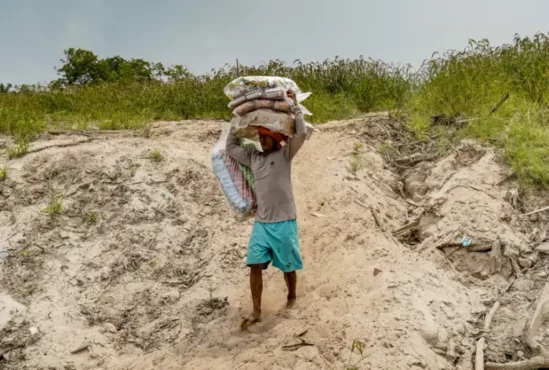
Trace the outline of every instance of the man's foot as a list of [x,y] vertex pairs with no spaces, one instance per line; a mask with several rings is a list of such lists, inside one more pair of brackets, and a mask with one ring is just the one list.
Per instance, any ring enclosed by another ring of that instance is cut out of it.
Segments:
[[250,326],[261,321],[261,313],[259,313],[253,312],[251,315],[243,320],[240,326],[241,330],[244,331]]
[[292,298],[287,300],[286,309],[293,309],[296,303],[296,298]]

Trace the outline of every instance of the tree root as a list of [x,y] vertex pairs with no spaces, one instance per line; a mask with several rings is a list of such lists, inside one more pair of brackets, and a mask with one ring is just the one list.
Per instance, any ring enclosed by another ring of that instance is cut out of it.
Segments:
[[492,363],[490,362],[486,363],[486,370],[536,370],[542,368],[549,368],[549,356],[539,356],[531,359],[522,361],[507,363],[506,364]]

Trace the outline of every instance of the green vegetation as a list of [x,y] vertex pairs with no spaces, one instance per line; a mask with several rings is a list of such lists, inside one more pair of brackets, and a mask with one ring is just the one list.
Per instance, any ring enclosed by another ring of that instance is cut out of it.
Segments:
[[0,181],[5,180],[7,178],[8,172],[8,167],[7,163],[3,163],[5,164],[1,167],[0,168]]
[[353,144],[353,149],[350,155],[350,160],[349,164],[347,168],[350,173],[354,175],[364,167],[364,161],[362,155],[362,151],[364,147],[365,146],[361,143],[357,143],[359,142]]
[[397,67],[363,59],[352,61],[339,59],[304,65],[297,62],[295,66],[288,66],[278,60],[259,67],[227,67],[203,76],[192,75],[182,66],[165,67],[160,64],[153,64],[140,60],[125,60],[119,57],[100,59],[89,51],[78,49],[65,50],[64,64],[58,69],[60,78],[46,86],[33,86],[5,87],[0,92],[0,132],[16,135],[23,135],[41,131],[50,126],[65,129],[84,129],[93,126],[103,129],[122,129],[135,128],[144,130],[145,137],[148,130],[144,123],[154,120],[172,120],[194,118],[230,118],[231,113],[227,106],[228,100],[223,93],[224,86],[240,74],[255,75],[279,75],[292,77],[303,90],[315,92],[307,101],[307,107],[314,111],[314,123],[349,117],[357,113],[402,106],[410,89],[409,79],[405,78],[409,69]]
[[[346,369],[347,370],[359,370],[359,369],[358,365],[368,357],[368,356],[364,354],[363,347],[362,343],[358,340],[354,339],[352,344],[351,349],[350,355]],[[359,359],[352,363],[353,355],[354,354],[359,355]]]
[[65,195],[60,193],[58,189],[54,185],[54,184],[50,182],[49,187],[48,203],[46,207],[43,211],[48,214],[51,219],[55,218],[61,214],[63,210],[63,202],[65,199]]
[[97,224],[100,219],[100,214],[96,212],[90,212],[85,215],[85,222],[89,224]]
[[157,163],[165,161],[165,157],[160,150],[161,149],[155,149],[148,154],[148,159],[152,161]]
[[239,75],[278,75],[293,78],[303,90],[314,92],[305,104],[314,114],[312,121],[317,123],[350,117],[360,113],[378,110],[397,111],[419,137],[436,133],[442,147],[458,138],[473,137],[502,149],[510,163],[523,181],[545,186],[549,184],[549,38],[542,33],[532,38],[516,37],[510,45],[492,47],[487,40],[470,41],[467,49],[434,56],[414,72],[409,66],[394,65],[368,59],[346,60],[337,58],[320,63],[302,64],[299,60],[289,66],[277,60],[258,67],[227,66],[202,76],[193,75],[183,66],[166,67],[139,59],[128,60],[118,57],[100,59],[92,52],[80,49],[67,49],[59,71],[59,79],[45,86],[14,86],[0,83],[0,132],[18,136],[21,144],[8,155],[13,158],[24,154],[28,137],[49,127],[83,129],[95,127],[101,129],[139,129],[145,137],[151,134],[148,123],[154,120],[175,120],[191,118],[229,118],[228,100],[223,93],[223,86]]
[[26,136],[19,136],[17,146],[8,149],[7,151],[8,159],[18,158],[23,156],[28,153],[30,139]]
[[[508,160],[521,179],[532,183],[547,186],[549,181],[549,39],[545,34],[538,34],[533,39],[516,37],[511,45],[496,48],[490,46],[487,40],[478,42],[470,41],[469,46],[465,51],[448,53],[442,57],[429,61],[422,72],[421,83],[416,83],[407,108],[415,116],[410,127],[418,133],[423,133],[429,130],[437,130],[445,136],[454,135],[459,138],[473,137],[491,144],[504,150]],[[429,119],[436,114],[438,120]]]

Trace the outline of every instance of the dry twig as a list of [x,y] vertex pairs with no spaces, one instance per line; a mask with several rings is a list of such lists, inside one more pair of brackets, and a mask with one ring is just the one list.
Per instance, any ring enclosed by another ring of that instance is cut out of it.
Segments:
[[496,301],[491,309],[485,319],[484,331],[487,332],[488,332],[492,321],[495,314],[501,305],[499,301]]
[[72,351],[71,350],[71,354],[77,354],[84,351],[88,349],[91,345],[90,343],[87,343],[79,347]]
[[549,206],[543,208],[527,213],[519,215],[522,216],[528,216],[539,213],[546,211],[548,211],[549,210]]
[[486,364],[486,370],[535,370],[543,368],[549,368],[549,356],[539,356],[531,359],[522,361],[514,362],[504,364],[487,362]]
[[61,148],[73,146],[75,146],[92,141],[93,140],[92,138],[88,138],[88,139],[75,142],[60,144],[51,145],[38,148],[30,150],[26,153],[29,154],[39,152],[48,149],[56,147]]
[[486,343],[486,341],[484,337],[482,337],[478,340],[476,348],[475,365],[475,370],[484,370],[484,350]]

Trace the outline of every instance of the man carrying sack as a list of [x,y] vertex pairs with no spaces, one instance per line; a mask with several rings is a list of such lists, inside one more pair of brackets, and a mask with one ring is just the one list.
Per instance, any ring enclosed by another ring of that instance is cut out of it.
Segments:
[[255,179],[255,189],[257,201],[256,217],[249,243],[247,258],[247,264],[250,268],[250,282],[253,304],[253,312],[241,323],[241,329],[245,330],[248,326],[259,321],[261,317],[261,300],[263,287],[262,272],[272,262],[274,266],[283,272],[288,291],[286,307],[292,308],[296,300],[297,270],[301,270],[303,266],[300,254],[296,216],[296,209],[293,196],[291,177],[291,162],[306,140],[307,128],[294,91],[289,90],[286,95],[292,100],[292,112],[295,116],[295,133],[291,138],[263,127],[258,127],[259,139],[263,152],[252,149],[240,147],[238,139],[232,131],[227,138],[226,153],[240,163],[251,168]]

